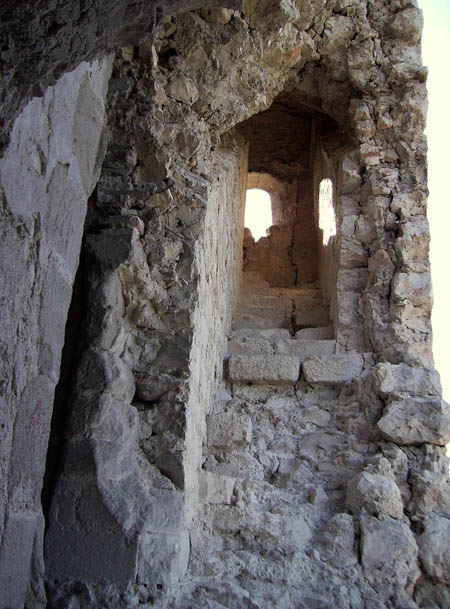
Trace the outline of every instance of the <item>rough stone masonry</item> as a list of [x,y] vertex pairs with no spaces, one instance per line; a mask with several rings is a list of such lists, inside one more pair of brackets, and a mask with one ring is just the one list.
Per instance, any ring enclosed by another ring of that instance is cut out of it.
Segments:
[[[450,490],[445,445],[450,442],[450,407],[444,402],[432,355],[429,233],[426,215],[426,72],[420,56],[422,17],[415,0],[198,0],[6,2],[0,8],[1,120],[0,199],[1,404],[0,421],[0,609],[131,609],[448,609],[450,605]],[[245,190],[258,184],[272,195],[273,226],[257,244],[243,225]],[[320,222],[322,180],[330,181],[337,234],[324,243]]]

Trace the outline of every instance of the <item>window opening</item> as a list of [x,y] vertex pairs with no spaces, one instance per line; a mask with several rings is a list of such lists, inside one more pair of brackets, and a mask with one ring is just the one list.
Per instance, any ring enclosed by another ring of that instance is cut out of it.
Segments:
[[266,230],[273,224],[272,217],[272,205],[270,196],[265,190],[255,188],[253,189],[248,189],[246,193],[245,214],[244,224],[246,228],[249,228],[255,241],[257,241],[262,237],[266,237]]
[[333,187],[331,179],[323,179],[320,184],[319,191],[319,227],[323,232],[323,244],[327,245],[332,236],[336,235],[336,221],[333,203]]

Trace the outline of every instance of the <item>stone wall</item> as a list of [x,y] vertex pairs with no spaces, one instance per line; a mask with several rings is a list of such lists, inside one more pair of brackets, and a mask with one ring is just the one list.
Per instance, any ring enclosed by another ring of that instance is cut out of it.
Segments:
[[62,77],[55,87],[48,89],[44,97],[30,102],[14,125],[9,148],[0,163],[2,205],[0,259],[2,278],[0,284],[2,308],[1,366],[2,370],[0,524],[0,577],[2,593],[2,606],[21,607],[26,599],[43,598],[42,577],[44,568],[42,555],[43,519],[40,498],[55,387],[58,380],[67,313],[71,298],[72,286],[77,268],[87,200],[98,178],[104,153],[103,139],[106,116],[104,106],[111,66],[110,59],[81,65],[73,72]]
[[[343,569],[337,579],[358,593],[311,600],[355,609],[362,597],[367,606],[443,609],[448,603],[448,546],[450,507],[444,444],[450,440],[448,405],[442,402],[431,355],[431,299],[426,212],[425,73],[420,60],[421,15],[414,0],[389,2],[249,0],[243,10],[221,9],[180,13],[208,3],[182,3],[163,4],[134,3],[127,13],[122,2],[102,20],[99,2],[77,24],[103,24],[90,39],[59,27],[60,7],[48,22],[54,50],[45,55],[27,84],[22,58],[5,103],[8,121],[33,91],[34,81],[45,85],[81,59],[120,44],[108,93],[108,146],[99,181],[90,201],[80,270],[82,313],[77,332],[81,356],[72,373],[73,386],[63,406],[67,434],[47,525],[47,582],[50,605],[107,606],[192,606],[181,595],[193,582],[183,574],[203,576],[197,565],[211,538],[207,517],[211,503],[235,502],[232,486],[204,469],[206,418],[221,380],[221,360],[237,287],[246,143],[231,130],[285,95],[310,112],[330,117],[320,136],[324,154],[317,177],[334,174],[338,233],[332,246],[336,264],[334,316],[339,362],[350,362],[358,372],[342,380],[334,363],[330,366],[342,388],[321,361],[305,369],[303,380],[276,403],[294,416],[300,406],[313,418],[298,423],[305,433],[329,420],[346,448],[328,450],[323,436],[310,446],[308,472],[339,466],[339,480],[349,488],[347,504],[336,503],[331,516],[352,558],[352,575]],[[17,123],[1,166],[5,253],[2,257],[5,372],[6,388],[1,498],[5,507],[1,553],[4,606],[43,606],[42,519],[39,500],[52,403],[87,200],[97,180],[103,155],[102,138],[108,62],[80,66],[27,108]],[[221,606],[252,607],[252,589],[263,595],[268,581],[220,591]],[[277,538],[279,520],[260,521],[256,514],[248,520],[249,540],[257,529],[257,539]],[[390,561],[379,568],[378,551],[388,553],[394,533],[403,550],[400,570]],[[244,387],[235,406],[253,415],[263,400]],[[249,441],[248,421],[229,407],[230,435],[237,425],[240,443]],[[246,515],[262,504],[252,489],[240,495]],[[302,552],[314,553],[314,536],[297,539],[300,569]],[[33,31],[33,20],[7,4],[11,18],[23,15],[25,31]],[[60,62],[59,37],[75,44]],[[325,518],[319,499],[310,510],[313,520]],[[263,444],[257,441],[249,450],[259,460]],[[331,524],[323,545],[330,546],[335,530]],[[239,531],[230,531],[231,546],[239,541]],[[273,428],[286,423],[269,414]],[[196,549],[189,567],[189,547]]]
[[131,5],[125,0],[121,0],[111,7],[109,0],[100,0],[72,5],[60,0],[49,0],[41,3],[39,11],[26,0],[13,1],[7,0],[0,8],[0,37],[2,72],[0,83],[0,95],[3,111],[0,140],[0,149],[2,153],[7,145],[12,123],[24,106],[31,98],[43,96],[47,86],[54,84],[61,75],[74,69],[80,62],[102,57],[127,44],[138,44],[153,36],[154,30],[162,18],[169,14],[205,7],[224,6],[241,9],[241,0],[153,0],[147,2],[137,2]]
[[[230,327],[239,275],[244,187],[247,175],[245,147],[241,141],[232,148],[212,148],[205,128],[179,97],[189,93],[189,81],[180,77],[169,85],[175,98],[168,98],[161,83],[166,73],[154,62],[155,47],[123,50],[115,63],[108,96],[109,142],[98,186],[90,202],[83,255],[84,315],[78,330],[84,348],[65,408],[69,411],[63,465],[55,487],[46,538],[46,574],[52,607],[77,596],[76,590],[80,579],[98,604],[114,597],[118,607],[125,588],[129,599],[141,603],[162,598],[185,575],[189,553],[189,528],[198,508],[199,482],[206,417],[221,375],[225,338]],[[177,142],[177,148],[171,149],[166,140]],[[165,53],[164,36],[159,48]],[[195,134],[204,132],[202,142]],[[89,560],[84,556],[89,545]],[[175,21],[167,24],[176,29]]]

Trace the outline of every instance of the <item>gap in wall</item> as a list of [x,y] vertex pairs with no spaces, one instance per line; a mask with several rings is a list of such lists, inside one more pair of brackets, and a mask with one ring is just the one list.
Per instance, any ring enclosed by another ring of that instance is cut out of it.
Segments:
[[[234,322],[234,329],[249,327],[288,329],[293,334],[309,326],[330,327],[329,334],[334,334],[330,319],[330,290],[336,292],[336,286],[330,286],[330,276],[334,277],[336,264],[332,237],[336,237],[335,200],[334,196],[337,161],[337,154],[344,141],[338,124],[329,116],[303,104],[295,92],[279,95],[269,109],[251,117],[235,129],[249,144],[247,193],[260,189],[271,198],[272,221],[262,238],[245,230],[243,246],[243,272],[238,309]],[[284,302],[285,311],[263,310],[279,307]],[[299,309],[315,309],[316,313],[302,313]]]
[[74,380],[74,374],[77,369],[83,346],[79,331],[83,316],[84,285],[83,266],[80,262],[74,282],[71,302],[66,323],[64,344],[61,359],[59,380],[55,390],[54,404],[52,413],[51,428],[47,453],[44,480],[41,496],[44,518],[47,523],[49,515],[54,488],[60,473],[63,460],[65,437],[65,431],[70,415],[70,396]]
[[266,236],[267,231],[273,223],[272,212],[272,203],[270,195],[267,191],[257,188],[252,188],[247,190],[246,195],[244,225],[246,229],[250,230],[252,237],[257,241],[262,237]]

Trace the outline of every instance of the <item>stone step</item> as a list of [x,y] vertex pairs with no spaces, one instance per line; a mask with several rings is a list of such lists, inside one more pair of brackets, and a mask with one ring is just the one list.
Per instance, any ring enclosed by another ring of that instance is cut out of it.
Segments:
[[307,309],[325,305],[321,289],[314,289],[304,288],[306,289],[289,290],[285,290],[282,292],[283,296],[291,299],[295,305],[296,309]]
[[244,336],[234,336],[229,339],[227,350],[228,355],[264,354],[274,354],[274,347],[271,341],[263,338],[255,338]]
[[246,383],[276,385],[284,385],[295,384],[298,380],[301,369],[305,379],[310,385],[338,385],[348,383],[359,377],[362,373],[365,361],[363,355],[358,353],[344,354],[335,354],[336,341],[326,340],[316,340],[284,339],[280,341],[272,341],[268,339],[236,336],[231,338],[229,345],[228,376],[233,383]]
[[307,340],[294,338],[287,341],[279,341],[273,345],[276,354],[294,355],[300,358],[301,363],[308,357],[313,355],[318,356],[332,355],[335,353],[336,345],[336,340]]
[[261,292],[255,293],[253,291],[247,294],[241,294],[239,298],[238,311],[242,308],[248,307],[281,310],[285,311],[291,314],[294,306],[292,299],[283,296],[278,293],[274,293],[271,291],[268,293]]
[[280,340],[274,340],[244,336],[234,336],[229,340],[228,347],[228,355],[270,354],[291,355],[298,357],[301,363],[310,355],[330,355],[334,354],[336,346],[336,341],[332,340],[307,340],[292,338],[284,338]]
[[305,328],[313,328],[326,326],[330,324],[329,307],[321,305],[309,308],[297,308],[294,315],[295,325],[296,331]]
[[279,328],[292,329],[292,314],[291,310],[287,311],[278,309],[258,307],[239,307],[233,319],[233,329],[250,328],[260,329],[271,328]]
[[235,383],[281,384],[294,384],[298,381],[300,370],[300,361],[298,357],[289,355],[280,355],[261,354],[257,355],[231,355],[228,362],[228,372],[230,380]]
[[334,338],[334,329],[332,324],[325,326],[312,327],[304,328],[299,330],[295,333],[295,337],[299,339],[328,340]]
[[308,358],[303,362],[302,369],[303,374],[306,380],[309,384],[334,385],[350,382],[361,375],[364,367],[364,359],[363,355],[355,353],[349,354],[337,354],[330,356],[312,356]]
[[257,338],[267,340],[273,342],[281,340],[286,340],[291,338],[291,334],[287,329],[275,328],[267,328],[262,329],[254,328],[243,328],[237,329],[232,331],[231,337],[240,337]]

